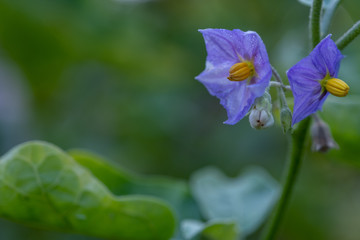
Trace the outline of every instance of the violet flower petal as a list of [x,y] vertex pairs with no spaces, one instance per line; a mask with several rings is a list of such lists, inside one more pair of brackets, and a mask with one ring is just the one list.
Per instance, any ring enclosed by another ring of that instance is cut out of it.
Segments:
[[228,30],[222,29],[204,29],[198,31],[202,33],[205,42],[208,55],[206,60],[207,64],[210,63],[215,66],[219,65],[228,62],[232,65],[239,61],[235,48],[234,41],[233,41],[236,36],[233,32]]
[[[227,111],[228,120],[223,123],[230,124],[235,124],[245,116],[254,102],[255,98],[262,96],[269,83],[272,73],[265,46],[257,33],[252,31],[246,32],[237,29],[233,30],[219,29],[205,29],[200,31],[203,35],[205,42],[208,55],[206,59],[206,69],[195,78],[203,83],[208,90],[210,94],[219,98],[221,103]],[[253,63],[256,74],[246,81],[234,82],[227,79],[231,66],[239,62],[248,61]]]
[[338,48],[331,38],[331,34],[330,34],[322,40],[315,48],[310,55],[312,59],[314,66],[318,69],[323,73],[327,73],[328,72],[331,77],[337,77],[340,65],[341,60],[343,56]]
[[253,104],[256,97],[252,92],[247,90],[246,85],[247,84],[238,84],[227,97],[221,99],[220,104],[224,106],[224,107],[227,111],[228,119],[223,123],[232,125],[235,124],[243,118],[247,113],[250,109],[252,104]]
[[321,109],[324,102],[328,96],[328,92],[322,88],[319,82],[328,75],[333,78],[336,78],[339,70],[340,62],[343,56],[331,39],[331,35],[329,35],[321,41],[308,56],[301,60],[286,72],[287,74],[294,97],[294,107],[292,125],[293,125],[310,115]]
[[231,92],[233,88],[237,86],[238,84],[237,82],[233,82],[228,80],[227,77],[229,73],[229,69],[233,65],[226,62],[222,64],[217,65],[217,67],[213,66],[210,62],[208,62],[205,70],[194,79],[196,79],[203,83],[211,95],[216,96],[220,98],[225,97]]

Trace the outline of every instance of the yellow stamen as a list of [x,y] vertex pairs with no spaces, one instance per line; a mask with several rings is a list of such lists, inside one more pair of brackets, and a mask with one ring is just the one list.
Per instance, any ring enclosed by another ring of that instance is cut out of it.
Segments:
[[339,97],[343,97],[347,95],[349,91],[350,87],[343,81],[339,79],[335,78],[330,78],[332,79],[327,80],[325,86],[326,90],[335,96]]
[[239,62],[241,63],[237,63],[232,66],[229,71],[229,75],[228,79],[231,81],[241,81],[245,80],[252,75],[253,75],[253,67],[251,63],[245,62]]

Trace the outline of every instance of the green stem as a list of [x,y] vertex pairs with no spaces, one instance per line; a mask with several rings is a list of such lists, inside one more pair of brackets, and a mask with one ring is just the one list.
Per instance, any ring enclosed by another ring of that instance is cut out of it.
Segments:
[[272,240],[275,236],[278,229],[287,206],[292,192],[301,163],[302,158],[303,156],[305,141],[310,123],[310,116],[299,123],[298,128],[294,132],[292,136],[292,145],[290,157],[288,160],[287,170],[285,175],[283,187],[281,196],[274,213],[267,228],[263,238],[261,239],[268,240]]
[[281,88],[285,91],[291,91],[291,87],[288,85],[284,85],[276,81],[270,81],[270,85],[268,86],[273,87]]
[[[287,168],[285,175],[283,187],[281,197],[271,218],[263,236],[262,240],[272,240],[275,236],[279,227],[287,206],[289,202],[290,198],[296,179],[300,166],[304,151],[304,147],[307,134],[310,124],[310,116],[298,123],[298,128],[294,132],[292,136],[292,145]],[[310,12],[310,38],[312,42],[312,47],[314,47],[319,43],[320,39],[320,19],[322,3],[322,0],[314,0]]]
[[[287,104],[285,94],[283,90],[283,87],[282,89],[278,89],[278,93],[280,100],[282,108],[285,105],[287,108]],[[276,69],[272,66],[270,67],[272,67],[272,71],[273,75],[277,82],[281,84],[286,89],[281,78]]]
[[343,49],[352,41],[360,34],[360,21],[358,21],[344,34],[336,41],[336,44],[339,50],[341,50]]
[[313,0],[313,3],[310,12],[310,27],[309,25],[311,39],[312,47],[313,49],[320,41],[320,20],[322,5],[322,0]]

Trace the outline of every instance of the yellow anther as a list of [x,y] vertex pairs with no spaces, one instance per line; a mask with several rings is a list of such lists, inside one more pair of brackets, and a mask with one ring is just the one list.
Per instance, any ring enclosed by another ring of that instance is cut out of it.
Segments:
[[253,67],[251,63],[245,62],[239,62],[241,63],[237,63],[232,66],[229,71],[229,75],[228,79],[231,81],[241,81],[246,80],[249,76],[253,75]]
[[325,85],[326,90],[332,94],[333,95],[339,97],[343,97],[347,95],[349,91],[350,87],[343,81],[339,79],[335,78],[328,79]]

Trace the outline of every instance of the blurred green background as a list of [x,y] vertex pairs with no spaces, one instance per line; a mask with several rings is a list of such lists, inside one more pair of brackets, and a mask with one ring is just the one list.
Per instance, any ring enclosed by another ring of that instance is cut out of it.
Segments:
[[[15,145],[28,140],[39,139],[51,142],[64,149],[77,148],[89,149],[139,173],[169,176],[186,179],[196,170],[207,165],[215,165],[231,176],[238,174],[244,166],[257,164],[267,169],[276,179],[280,179],[288,146],[287,138],[278,126],[261,131],[251,130],[247,118],[234,126],[222,125],[227,113],[194,77],[204,69],[206,52],[202,36],[197,30],[203,28],[217,28],[253,30],[259,33],[267,47],[270,60],[285,79],[285,71],[308,53],[308,8],[294,0],[251,0],[160,0],[156,1],[114,0],[0,0],[0,149],[2,154]],[[323,154],[307,153],[290,206],[279,235],[279,239],[299,240],[303,239],[360,240],[360,126],[359,122],[360,112],[360,42],[358,38],[342,52],[345,56],[340,71],[340,77],[349,83],[352,90],[346,99],[329,98],[324,108],[323,117],[330,125],[341,150]],[[93,238],[31,229],[0,219],[0,240],[89,239]],[[330,28],[335,40],[360,17],[360,1],[344,0]]]

